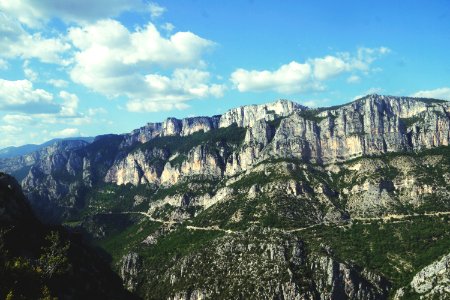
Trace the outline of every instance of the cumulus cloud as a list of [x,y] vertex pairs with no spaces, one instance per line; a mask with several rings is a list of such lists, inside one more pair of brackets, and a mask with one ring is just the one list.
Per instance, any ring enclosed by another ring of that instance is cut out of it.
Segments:
[[265,70],[261,71],[252,70],[250,71],[243,69],[238,69],[231,74],[231,80],[235,85],[239,91],[243,92],[250,91],[255,91],[274,90],[278,92],[288,93],[292,92],[301,91],[311,84],[309,83],[312,71],[310,64],[301,64],[294,61],[282,66],[278,69],[274,71],[269,71]]
[[21,80],[11,81],[0,79],[0,109],[7,111],[11,111],[22,112],[31,114],[40,113],[57,113],[60,108],[53,100],[53,95],[50,93],[42,89],[34,89],[31,81],[27,80]]
[[63,57],[63,54],[70,49],[70,45],[64,41],[62,37],[58,37],[46,38],[40,33],[29,34],[17,21],[2,13],[0,13],[0,36],[2,37],[0,40],[0,56],[7,58],[14,58],[18,57],[26,59],[36,58],[46,63],[54,63],[63,65],[67,65],[69,61]]
[[29,61],[27,60],[25,60],[23,64],[23,69],[25,77],[31,81],[36,81],[38,77],[38,73],[33,70],[29,65]]
[[31,81],[27,80],[23,80],[11,81],[0,79],[0,110],[16,112],[8,114],[3,117],[4,122],[10,124],[22,124],[35,122],[51,124],[60,124],[77,125],[91,123],[91,116],[78,112],[79,99],[77,95],[64,91],[60,91],[56,97],[51,93],[42,89],[35,89]]
[[372,87],[360,94],[353,97],[353,100],[356,100],[364,97],[371,94],[379,94],[384,92],[384,89],[383,89],[379,87]]
[[149,7],[150,14],[152,19],[159,17],[166,12],[166,8],[163,7],[156,3],[152,2],[150,2],[148,7]]
[[171,32],[175,29],[175,26],[171,23],[167,22],[165,23],[160,27],[164,30],[170,33]]
[[[262,91],[271,90],[284,93],[293,93],[308,90],[322,90],[324,87],[322,82],[347,72],[354,72],[356,71],[369,72],[371,64],[377,59],[390,52],[388,48],[382,47],[378,48],[359,48],[356,54],[352,56],[349,52],[338,53],[336,56],[330,55],[320,58],[309,59],[303,63],[293,61],[288,64],[283,65],[275,71],[265,70],[247,70],[240,68],[233,72],[230,79],[238,90],[242,92],[251,91]],[[354,82],[360,78],[353,74],[350,80]]]
[[25,141],[22,136],[23,136],[23,130],[22,128],[15,125],[9,124],[5,124],[7,125],[0,125],[0,132],[2,136],[0,140],[0,146],[3,147],[7,146],[24,144],[26,142]]
[[[216,84],[210,84],[210,74],[197,68],[203,66],[202,55],[215,44],[190,32],[178,32],[167,38],[163,37],[152,23],[148,23],[145,27],[130,31],[116,20],[103,20],[91,25],[69,29],[69,38],[78,50],[75,56],[75,63],[70,73],[72,80],[109,97],[124,96],[131,99],[126,108],[132,111],[144,111],[153,110],[158,108],[165,109],[170,107],[179,108],[186,107],[185,103],[176,103],[186,101],[190,99],[212,96],[217,97],[222,95],[224,87]],[[164,71],[173,67],[172,75],[168,75],[155,71],[160,70]],[[163,101],[172,101],[164,106],[151,104]],[[149,108],[143,110],[139,109],[144,105]]]
[[145,6],[142,1],[138,0],[66,0],[62,1],[48,0],[41,0],[37,1],[33,0],[0,0],[0,9],[9,15],[15,17],[22,23],[30,27],[38,27],[43,25],[43,23],[53,18],[58,18],[66,22],[84,23],[91,22],[104,18],[119,16],[122,12],[132,10],[143,10]]
[[99,108],[89,108],[87,112],[87,113],[89,116],[93,116],[101,114],[106,114],[107,112],[107,110],[101,107],[97,107]]
[[[322,81],[335,77],[345,72],[358,71],[368,72],[372,63],[384,55],[391,51],[386,47],[372,48],[368,48],[362,47],[357,50],[357,54],[353,56],[347,52],[339,53],[335,56],[329,55],[322,58],[317,58],[309,60],[309,63],[313,66],[315,79]],[[356,75],[352,75],[351,79],[356,79]]]
[[437,99],[446,100],[450,101],[450,87],[441,87],[443,88],[439,88],[431,90],[422,90],[415,93],[411,95],[412,97],[431,98]]
[[316,79],[321,80],[325,80],[335,76],[349,70],[351,66],[341,58],[333,56],[325,56],[327,57],[314,59],[310,62],[314,67],[314,75]]
[[34,120],[33,119],[31,116],[20,114],[8,114],[2,117],[3,121],[8,124],[13,124],[17,125],[18,124],[23,124],[30,123]]
[[7,135],[12,134],[16,134],[21,132],[22,130],[21,128],[11,125],[1,125],[0,128],[0,132]]
[[67,87],[69,83],[67,81],[60,79],[51,79],[47,81],[47,83],[53,86],[58,88],[62,88]]
[[65,91],[61,91],[59,94],[60,98],[63,100],[63,104],[61,105],[61,109],[59,113],[60,117],[75,117],[80,115],[77,112],[79,100],[77,96],[77,95],[69,93]]
[[135,94],[141,98],[130,100],[127,104],[127,109],[134,112],[147,111],[151,112],[161,110],[184,109],[189,106],[185,103],[189,99],[209,97],[222,97],[224,92],[224,86],[216,84],[209,85],[205,83],[209,81],[210,73],[194,69],[176,69],[173,73],[171,77],[154,74],[145,75],[145,82],[143,86],[147,89]]
[[8,62],[5,60],[0,58],[0,70],[7,70],[9,66]]
[[348,77],[347,80],[348,83],[356,83],[360,82],[361,79],[360,76],[356,75],[352,75]]
[[79,129],[75,128],[65,128],[65,129],[57,131],[52,132],[51,135],[54,137],[64,138],[67,137],[75,137],[80,136],[80,132]]

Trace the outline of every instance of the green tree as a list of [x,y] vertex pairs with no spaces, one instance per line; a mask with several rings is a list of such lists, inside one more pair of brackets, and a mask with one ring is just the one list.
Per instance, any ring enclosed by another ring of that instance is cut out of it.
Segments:
[[70,246],[69,241],[63,244],[57,231],[53,231],[45,237],[48,246],[42,248],[42,253],[39,259],[39,264],[44,276],[48,278],[52,278],[55,275],[61,274],[67,271],[70,267],[68,260],[67,253]]

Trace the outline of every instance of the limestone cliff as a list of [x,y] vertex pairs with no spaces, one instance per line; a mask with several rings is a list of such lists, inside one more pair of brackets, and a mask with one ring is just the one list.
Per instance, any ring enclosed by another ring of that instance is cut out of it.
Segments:
[[[91,145],[81,141],[66,141],[22,157],[0,160],[0,170],[10,171],[19,178],[34,207],[46,208],[56,206],[61,208],[60,214],[70,215],[69,211],[83,205],[83,187],[90,188],[102,183],[127,184],[152,184],[166,186],[174,185],[194,177],[223,180],[248,172],[264,161],[276,159],[297,159],[307,163],[329,166],[360,157],[399,152],[411,153],[441,146],[448,146],[450,133],[449,103],[441,100],[369,95],[353,102],[335,107],[311,109],[290,101],[282,100],[269,104],[245,106],[233,109],[219,116],[186,118],[181,120],[170,118],[161,123],[151,123],[128,134],[99,136]],[[361,193],[382,199],[377,208],[395,206],[396,202],[389,193],[415,179],[406,177],[393,182],[366,181],[363,185],[354,185],[350,191],[333,191],[348,197],[348,208],[355,212],[368,207],[364,202],[374,204],[370,196],[361,198]],[[411,193],[422,194],[432,190],[431,186],[412,189]]]

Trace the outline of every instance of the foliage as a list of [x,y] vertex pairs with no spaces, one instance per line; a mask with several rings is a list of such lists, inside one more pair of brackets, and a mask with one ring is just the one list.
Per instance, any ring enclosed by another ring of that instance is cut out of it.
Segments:
[[160,223],[153,222],[148,220],[143,220],[140,222],[138,222],[130,226],[123,229],[117,233],[95,242],[95,245],[103,249],[111,256],[113,263],[117,262],[127,253],[133,249],[138,248],[143,240],[149,235],[154,232],[160,227]]
[[69,241],[63,244],[57,231],[51,231],[45,238],[47,245],[42,248],[42,253],[39,259],[39,266],[42,271],[43,275],[48,278],[51,278],[55,275],[59,275],[63,274],[68,271],[70,267],[67,255],[67,252],[70,246]]
[[384,275],[398,288],[407,284],[411,280],[415,273],[441,256],[447,253],[450,248],[450,220],[448,216],[442,217],[432,217],[420,216],[400,221],[373,222],[367,223],[355,222],[346,227],[330,226],[323,225],[303,231],[299,235],[314,251],[321,251],[323,244],[330,246],[338,258],[349,261]]
[[110,270],[94,251],[59,227],[50,227],[37,223],[9,226],[0,225],[0,299],[49,299],[62,298],[85,299],[87,295],[94,298],[133,299],[122,288],[119,279]]
[[236,147],[240,146],[245,138],[246,128],[239,127],[235,124],[231,125],[232,126],[215,129],[205,132],[201,131],[185,136],[167,136],[154,138],[146,143],[137,146],[134,151],[138,149],[152,149],[156,148],[169,150],[171,154],[177,153],[186,155],[191,149],[199,145],[206,145],[215,146],[218,144],[227,144]]
[[327,118],[328,117],[322,117],[317,115],[320,113],[320,110],[316,109],[309,109],[307,110],[303,110],[299,112],[299,115],[306,120],[308,120],[312,121],[316,123],[320,123],[323,120]]
[[[85,197],[86,199],[86,204],[80,215],[85,216],[102,213],[115,213],[127,211],[146,211],[148,208],[149,200],[154,194],[157,189],[154,185],[141,184],[136,186],[131,184],[119,185],[109,183],[105,183],[90,190]],[[137,204],[135,197],[137,196],[142,197],[143,201],[141,203]]]
[[423,120],[423,118],[416,116],[412,116],[414,117],[404,118],[400,118],[400,120],[405,127],[408,128],[412,126],[414,124]]

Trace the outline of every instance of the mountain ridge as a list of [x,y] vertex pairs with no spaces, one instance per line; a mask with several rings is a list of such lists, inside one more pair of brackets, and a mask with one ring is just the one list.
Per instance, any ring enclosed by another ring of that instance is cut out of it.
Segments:
[[[237,107],[220,116],[180,119],[170,118],[160,123],[150,123],[127,134],[98,136],[92,143],[66,141],[19,159],[0,160],[0,169],[22,176],[21,184],[35,212],[43,220],[75,228],[83,232],[99,247],[111,256],[111,266],[121,277],[126,288],[146,299],[159,299],[244,298],[304,299],[387,299],[397,294],[400,300],[423,292],[415,287],[417,282],[426,287],[438,275],[434,262],[448,254],[450,198],[450,156],[448,144],[450,132],[449,102],[388,96],[369,95],[347,104],[328,108],[307,108],[291,101],[283,100],[268,104]],[[446,293],[442,288],[426,290],[431,294]]]

